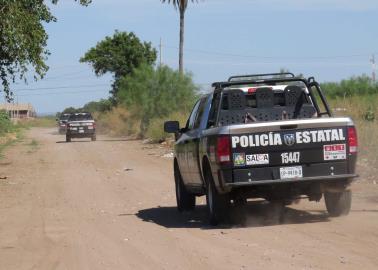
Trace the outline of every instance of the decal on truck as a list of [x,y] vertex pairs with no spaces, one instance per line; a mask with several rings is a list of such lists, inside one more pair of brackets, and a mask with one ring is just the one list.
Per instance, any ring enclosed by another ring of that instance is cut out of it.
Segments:
[[234,165],[237,166],[245,166],[246,162],[245,161],[245,153],[234,153],[233,155]]
[[268,133],[248,135],[232,136],[232,148],[236,148],[240,147],[242,148],[255,147],[276,146],[283,145],[283,143],[288,146],[291,146],[295,144],[304,144],[324,142],[342,141],[346,140],[343,129],[328,129],[326,130],[297,131],[297,132],[281,134],[272,132]]
[[269,164],[269,154],[254,154],[250,155],[246,155],[246,165],[264,165]]
[[299,163],[300,161],[300,152],[286,152],[281,154],[282,164]]
[[346,159],[346,145],[344,144],[335,144],[333,145],[325,145],[323,146],[324,152],[324,160],[342,160]]

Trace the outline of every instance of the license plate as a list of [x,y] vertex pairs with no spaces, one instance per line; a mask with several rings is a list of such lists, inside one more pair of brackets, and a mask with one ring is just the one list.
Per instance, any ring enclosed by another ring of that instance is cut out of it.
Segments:
[[280,177],[281,179],[285,179],[302,178],[303,176],[303,171],[301,166],[295,166],[291,167],[284,167],[280,168]]
[[79,133],[84,133],[84,130],[79,130]]

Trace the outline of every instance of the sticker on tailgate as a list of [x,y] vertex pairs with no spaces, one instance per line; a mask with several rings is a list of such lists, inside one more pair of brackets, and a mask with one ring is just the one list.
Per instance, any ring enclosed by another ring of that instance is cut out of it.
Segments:
[[344,144],[334,144],[332,145],[324,145],[323,147],[324,155],[324,159],[325,161],[332,160],[342,160],[346,159],[346,145]]
[[246,155],[246,165],[260,165],[269,164],[269,154],[253,154],[249,155]]
[[245,166],[245,153],[235,153],[233,154],[234,166]]

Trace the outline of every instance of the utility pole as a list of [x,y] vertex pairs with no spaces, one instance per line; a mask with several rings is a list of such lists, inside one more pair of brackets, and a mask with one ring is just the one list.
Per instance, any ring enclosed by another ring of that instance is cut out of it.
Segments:
[[370,58],[370,62],[372,63],[372,81],[375,82],[376,80],[376,72],[375,74],[376,66],[375,60],[375,56],[373,53],[371,60]]
[[162,65],[162,38],[160,38],[159,51],[159,64],[161,68]]

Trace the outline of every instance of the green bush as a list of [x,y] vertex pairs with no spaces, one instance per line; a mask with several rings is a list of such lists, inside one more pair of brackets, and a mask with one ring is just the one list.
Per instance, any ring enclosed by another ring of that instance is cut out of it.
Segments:
[[12,131],[14,127],[10,119],[8,114],[3,110],[1,110],[0,113],[0,135],[4,135],[4,134]]
[[364,114],[363,117],[364,120],[369,121],[374,121],[375,119],[375,113],[374,111],[370,106]]
[[378,84],[372,81],[371,78],[365,75],[354,77],[342,81],[337,83],[335,82],[330,82],[321,84],[321,86],[327,96],[331,98],[340,97],[361,96],[378,94]]
[[120,81],[117,99],[120,106],[124,106],[132,113],[133,117],[140,119],[141,123],[140,129],[140,133],[143,137],[154,119],[166,119],[171,113],[178,112],[188,112],[192,107],[197,96],[198,89],[193,82],[190,75],[183,75],[166,66],[162,66],[155,69],[148,65],[143,65],[139,68],[135,69],[131,75],[123,77]]
[[168,120],[172,120],[179,121],[180,123],[180,127],[184,127],[189,116],[189,111],[185,112],[178,112],[172,113],[168,116],[163,118],[156,118],[152,120],[151,121],[146,133],[146,136],[152,140],[152,142],[158,142],[166,140],[168,138],[173,138],[172,134],[165,133],[163,128],[164,124],[164,122]]

